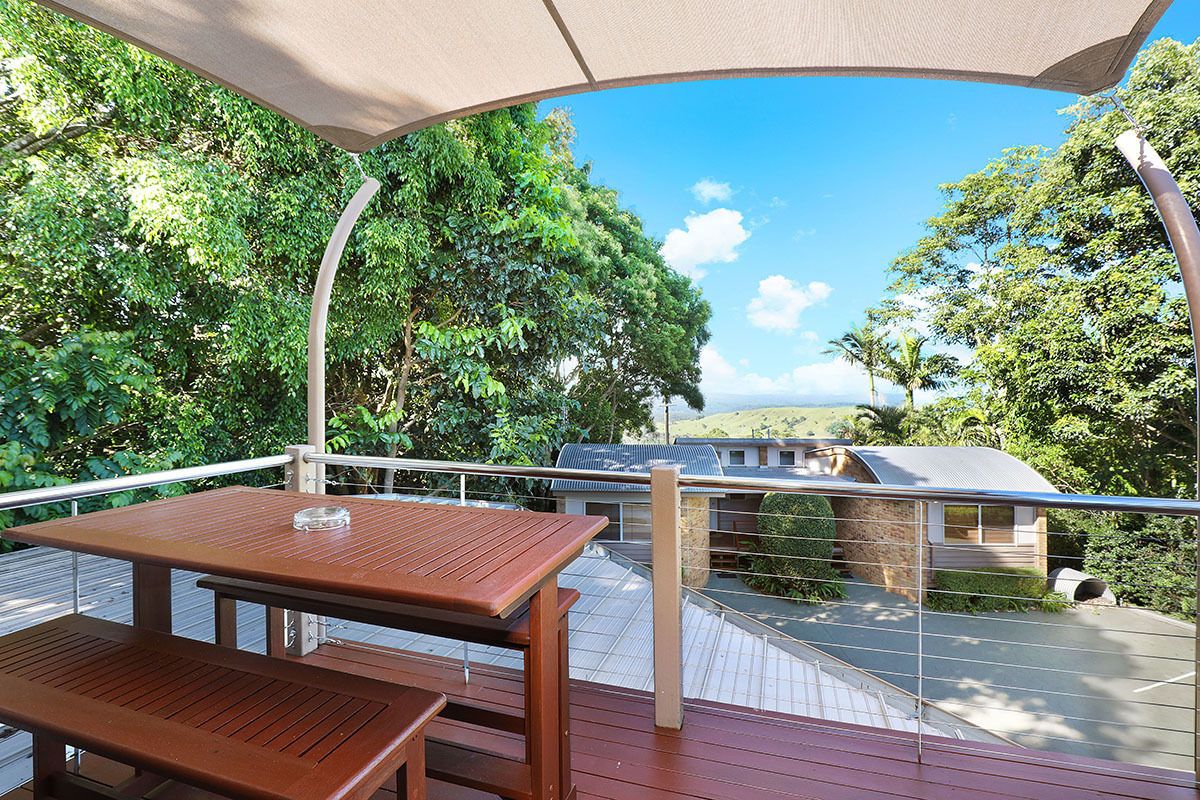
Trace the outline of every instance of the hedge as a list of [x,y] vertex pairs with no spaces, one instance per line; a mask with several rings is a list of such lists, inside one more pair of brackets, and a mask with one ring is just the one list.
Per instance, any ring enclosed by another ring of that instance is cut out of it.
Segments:
[[936,611],[975,613],[993,611],[1020,611],[1037,610],[1049,612],[1059,612],[1070,606],[1067,597],[1049,590],[1046,577],[1039,570],[1031,568],[1014,568],[984,567],[977,571],[939,570],[934,572],[935,588],[929,590],[925,606]]
[[753,539],[754,554],[750,557],[749,574],[745,579],[746,584],[757,591],[809,602],[845,596],[843,577],[831,565],[836,531],[832,508],[827,498],[809,495],[769,493],[763,498],[758,519],[758,536]]
[[1196,523],[1191,519],[1150,516],[1142,518],[1122,517],[1114,519],[1110,516],[1106,524],[1096,525],[1087,532],[1083,570],[1105,580],[1122,603],[1143,606],[1188,619],[1194,618],[1196,610]]

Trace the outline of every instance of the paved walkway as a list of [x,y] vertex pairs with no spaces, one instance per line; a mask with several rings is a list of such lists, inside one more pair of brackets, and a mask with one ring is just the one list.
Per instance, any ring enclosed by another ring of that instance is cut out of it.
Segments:
[[[1193,745],[1194,635],[1192,626],[1138,609],[1083,606],[1057,614],[1038,612],[965,615],[924,612],[920,621],[924,631],[924,696],[973,723],[1029,747],[1179,769],[1191,770]],[[850,581],[846,600],[810,606],[753,592],[736,577],[716,573],[704,592],[711,598],[914,693],[918,691],[917,646],[917,605],[878,588]]]

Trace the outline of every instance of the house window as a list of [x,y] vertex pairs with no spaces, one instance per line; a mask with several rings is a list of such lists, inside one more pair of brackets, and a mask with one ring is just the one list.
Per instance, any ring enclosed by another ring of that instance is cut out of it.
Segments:
[[1015,508],[1006,506],[946,505],[944,509],[944,541],[948,544],[985,544],[1012,545],[1015,541]]
[[648,542],[651,536],[650,505],[642,503],[622,503],[589,502],[585,504],[585,514],[606,517],[611,521],[595,538],[603,541]]
[[796,455],[795,451],[789,450],[781,450],[779,453],[779,466],[795,466],[796,462]]
[[730,450],[728,454],[729,464],[733,466],[741,466],[745,465],[745,450]]
[[620,541],[621,537],[620,522],[620,504],[615,503],[587,502],[585,506],[585,514],[608,517],[609,523],[595,538],[600,540],[615,541]]
[[1008,506],[981,506],[981,531],[983,544],[1004,544],[1011,545],[1015,543],[1015,508]]

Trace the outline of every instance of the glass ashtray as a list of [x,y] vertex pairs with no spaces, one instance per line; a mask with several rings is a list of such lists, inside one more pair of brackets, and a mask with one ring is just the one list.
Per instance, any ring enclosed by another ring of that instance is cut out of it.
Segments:
[[350,521],[350,513],[347,508],[336,506],[308,507],[296,513],[293,518],[293,527],[298,530],[310,531],[331,530],[347,526]]

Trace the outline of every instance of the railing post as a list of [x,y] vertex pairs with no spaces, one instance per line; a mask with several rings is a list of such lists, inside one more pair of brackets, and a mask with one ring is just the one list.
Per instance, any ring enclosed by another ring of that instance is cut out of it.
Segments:
[[917,763],[923,762],[925,705],[924,692],[924,651],[923,647],[924,625],[923,612],[925,596],[925,563],[926,555],[925,544],[927,537],[928,512],[926,503],[920,501],[916,502],[917,533],[917,578],[916,582],[917,612],[917,639],[916,643],[917,667]]
[[678,466],[659,466],[651,469],[651,511],[655,720],[658,727],[680,729],[683,721],[682,698],[682,604],[681,507]]
[[287,491],[306,493],[316,493],[317,465],[305,460],[305,456],[316,451],[316,447],[306,444],[303,445],[292,445],[285,448],[285,453],[293,459],[285,468],[285,482]]
[[[267,618],[269,650],[272,636],[282,634],[284,650],[289,654],[303,656],[316,649],[325,633],[325,617],[293,611],[282,611],[283,630],[278,633],[270,629],[278,624],[279,614],[277,610],[267,609]],[[284,450],[294,460],[285,468],[287,491],[311,494],[318,493],[320,487],[317,465],[306,460],[305,456],[316,451],[314,445],[290,445]]]

